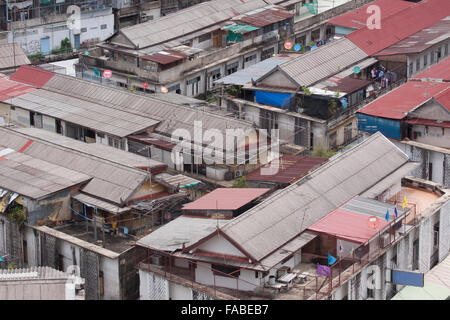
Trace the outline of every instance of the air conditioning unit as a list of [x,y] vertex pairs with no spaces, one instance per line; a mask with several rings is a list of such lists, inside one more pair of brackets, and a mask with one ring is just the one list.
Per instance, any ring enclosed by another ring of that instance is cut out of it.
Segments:
[[381,238],[381,243],[383,248],[390,244],[390,235],[388,234],[383,234]]
[[163,265],[163,260],[161,255],[154,254],[150,256],[150,260],[151,264],[158,265]]
[[236,170],[234,173],[235,178],[243,176],[243,171],[239,170]]

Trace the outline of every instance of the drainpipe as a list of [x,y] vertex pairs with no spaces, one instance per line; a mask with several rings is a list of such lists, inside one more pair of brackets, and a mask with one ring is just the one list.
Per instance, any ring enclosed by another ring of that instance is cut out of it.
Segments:
[[8,19],[8,0],[6,0],[6,20],[7,22],[11,22],[12,21]]

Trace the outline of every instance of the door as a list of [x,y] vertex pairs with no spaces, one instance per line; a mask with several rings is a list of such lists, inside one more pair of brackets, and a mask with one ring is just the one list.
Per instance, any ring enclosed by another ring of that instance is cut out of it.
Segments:
[[42,55],[49,55],[50,53],[50,38],[41,38],[40,41],[40,51]]
[[80,34],[75,34],[74,37],[74,45],[75,49],[79,50],[80,48]]

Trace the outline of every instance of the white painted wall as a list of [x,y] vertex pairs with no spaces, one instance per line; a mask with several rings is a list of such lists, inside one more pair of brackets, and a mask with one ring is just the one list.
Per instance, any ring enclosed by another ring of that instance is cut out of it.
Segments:
[[450,148],[450,128],[445,128],[429,126],[419,125],[412,125],[412,132],[420,132],[421,136],[418,135],[414,141],[434,146],[446,148]]
[[214,253],[230,255],[242,257],[246,256],[241,252],[238,249],[222,236],[216,236],[198,246],[198,249],[210,252],[214,252]]

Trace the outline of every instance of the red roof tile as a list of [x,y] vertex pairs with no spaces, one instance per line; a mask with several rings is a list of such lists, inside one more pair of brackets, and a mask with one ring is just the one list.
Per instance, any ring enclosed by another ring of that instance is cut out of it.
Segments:
[[371,228],[369,225],[369,216],[346,211],[341,209],[336,209],[308,228],[309,230],[333,236],[340,239],[361,244],[367,241],[377,234],[379,230],[383,229],[388,223],[388,222],[377,217],[379,224],[377,229]]
[[246,181],[266,181],[280,183],[284,183],[289,184],[294,182],[299,179],[305,175],[310,171],[327,161],[327,158],[314,157],[310,157],[291,155],[283,155],[280,159],[280,161],[274,160],[269,164],[262,167],[263,168],[278,164],[279,164],[279,171],[274,175],[261,175],[261,168],[258,169],[246,175]]
[[365,27],[367,20],[372,13],[367,13],[367,8],[372,5],[376,5],[380,7],[381,14],[382,20],[401,11],[413,5],[414,3],[402,0],[379,0],[370,3],[359,8],[346,13],[329,20],[328,23],[339,26],[355,29],[360,29]]
[[219,188],[183,207],[183,210],[236,210],[268,192],[271,189],[265,188]]
[[11,80],[31,85],[40,88],[42,88],[56,73],[33,66],[28,66],[22,65],[10,78]]
[[11,99],[11,98],[19,96],[32,91],[33,91],[37,89],[29,86],[28,86],[3,78],[0,77],[0,101],[3,101]]
[[378,52],[390,46],[423,29],[436,23],[450,14],[450,1],[446,0],[430,0],[417,3],[402,11],[381,20],[381,29],[369,29],[367,26],[361,29],[346,35],[347,38],[369,55],[374,55]]
[[419,106],[431,98],[439,96],[437,95],[450,87],[450,83],[432,82],[426,82],[410,81],[405,84],[368,104],[368,105],[358,111],[359,113],[391,119],[403,119],[406,115],[406,113]]

